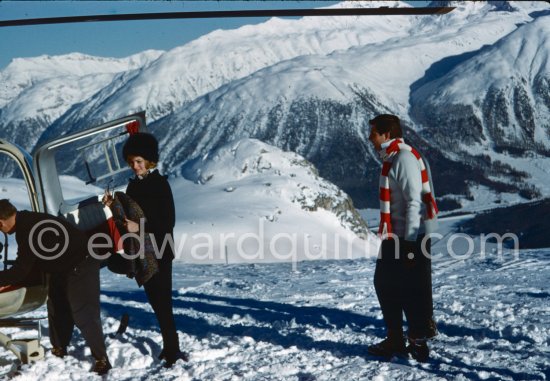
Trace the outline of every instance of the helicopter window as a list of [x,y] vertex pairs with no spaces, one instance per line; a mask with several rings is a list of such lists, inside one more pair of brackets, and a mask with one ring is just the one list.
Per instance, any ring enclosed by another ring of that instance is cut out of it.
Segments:
[[102,194],[105,189],[115,189],[126,185],[131,172],[128,166],[122,157],[122,147],[128,136],[126,126],[119,126],[119,128],[108,129],[80,139],[68,142],[56,148],[55,160],[64,199],[66,203],[73,204],[84,199]]
[[0,198],[9,198],[12,203],[18,208],[22,208],[31,210],[31,207],[29,197],[29,189],[19,165],[18,162],[9,155],[1,151],[0,152],[0,168],[2,168],[0,174]]

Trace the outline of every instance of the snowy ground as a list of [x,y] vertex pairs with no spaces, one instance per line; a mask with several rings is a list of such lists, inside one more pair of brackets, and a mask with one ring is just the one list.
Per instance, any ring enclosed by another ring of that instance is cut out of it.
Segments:
[[[108,352],[114,367],[107,379],[126,380],[282,380],[286,381],[351,380],[550,380],[550,288],[550,249],[522,250],[517,254],[507,251],[501,256],[492,244],[483,249],[479,237],[472,240],[472,255],[462,256],[468,248],[466,239],[452,240],[451,234],[460,230],[458,223],[474,214],[449,217],[441,223],[441,239],[433,241],[433,273],[435,312],[441,334],[431,343],[432,357],[428,364],[420,364],[412,360],[381,361],[366,354],[366,347],[384,336],[384,325],[373,285],[375,260],[371,257],[290,263],[224,263],[198,264],[185,257],[174,263],[174,308],[182,348],[191,354],[189,364],[178,363],[171,369],[164,369],[157,359],[162,342],[155,318],[142,290],[130,279],[102,270],[101,298],[103,326],[107,339]],[[172,183],[177,204],[181,205],[176,232],[198,233],[206,231],[223,233],[227,227],[241,226],[245,215],[249,221],[256,221],[274,207],[266,202],[251,204],[250,197],[238,196],[251,182],[241,182],[232,193],[225,191],[227,184],[200,185],[182,180]],[[59,359],[49,354],[48,323],[43,320],[43,344],[47,349],[46,359],[22,367],[14,380],[88,380],[94,377],[89,371],[92,364],[90,354],[80,334],[76,331],[67,358]],[[316,213],[308,218],[288,202],[277,206],[283,211],[273,223],[289,232],[323,227],[327,232],[342,228],[337,218],[328,216],[322,225]],[[20,180],[1,181],[0,189],[20,207],[29,207]],[[7,371],[15,357],[8,351],[0,348],[0,373]],[[130,326],[122,337],[114,337],[122,313],[130,314]],[[370,227],[376,227],[378,211],[366,210],[360,212]],[[2,329],[16,338],[27,337],[29,332],[16,329]],[[32,316],[46,316],[46,307],[42,307]],[[79,183],[71,183],[76,194],[82,191]],[[254,194],[257,201],[265,195]],[[277,189],[272,179],[270,189]]]
[[[102,270],[102,312],[105,334],[115,332],[120,315],[126,311],[131,317],[129,329],[121,338],[107,338],[108,351],[114,367],[108,378],[120,380],[150,379],[179,380],[496,380],[545,380],[550,378],[550,316],[548,278],[550,271],[550,249],[521,251],[518,259],[509,253],[499,257],[495,252],[482,258],[479,253],[466,260],[457,260],[445,255],[434,256],[433,274],[435,308],[440,334],[431,344],[432,360],[424,365],[411,360],[381,361],[366,355],[366,347],[384,335],[383,323],[372,283],[375,261],[371,259],[299,262],[296,272],[289,263],[273,264],[203,265],[176,263],[174,270],[174,303],[181,347],[190,352],[191,360],[186,364],[178,363],[170,370],[164,369],[156,359],[161,347],[161,338],[152,312],[143,293],[132,280]],[[81,336],[76,333],[67,358],[61,360],[48,353],[45,360],[22,368],[15,380],[77,380],[90,378],[91,359]],[[1,349],[0,355],[5,363],[12,355]],[[49,349],[49,341],[44,338],[43,343]]]

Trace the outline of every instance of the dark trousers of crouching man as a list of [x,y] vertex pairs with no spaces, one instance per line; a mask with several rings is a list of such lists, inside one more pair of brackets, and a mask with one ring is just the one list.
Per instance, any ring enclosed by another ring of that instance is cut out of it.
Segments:
[[48,297],[48,317],[51,343],[54,348],[59,348],[64,352],[70,341],[76,324],[90,348],[94,358],[99,359],[107,357],[100,318],[99,286],[99,261],[89,256],[77,265],[72,270],[64,273],[54,273],[50,275]]

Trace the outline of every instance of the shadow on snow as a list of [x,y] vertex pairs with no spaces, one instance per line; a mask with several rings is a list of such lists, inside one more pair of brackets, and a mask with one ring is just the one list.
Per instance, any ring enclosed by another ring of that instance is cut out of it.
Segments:
[[[287,348],[294,346],[304,350],[328,351],[337,357],[348,357],[357,356],[369,360],[381,360],[367,356],[367,345],[324,340],[316,340],[307,334],[309,329],[346,329],[374,337],[383,337],[385,333],[384,324],[382,320],[352,312],[332,308],[313,306],[298,306],[277,302],[243,298],[237,298],[189,292],[182,295],[174,291],[173,298],[174,308],[192,310],[199,313],[212,314],[231,320],[235,316],[252,318],[261,325],[267,324],[269,326],[248,325],[239,319],[232,326],[214,325],[203,318],[175,313],[175,319],[178,330],[200,339],[209,338],[213,335],[232,338],[243,337],[250,337],[257,341],[267,342]],[[441,363],[436,360],[430,360],[430,369],[422,367],[424,371],[442,376],[463,374],[472,379],[481,379],[479,371],[498,373],[499,377],[506,376],[515,379],[545,379],[534,374],[520,373],[504,368],[467,364],[458,358],[453,358],[452,363]],[[124,312],[130,315],[130,328],[159,331],[154,312],[137,307],[102,301],[102,309],[111,316],[120,317]],[[503,339],[502,334],[485,328],[476,329],[439,323],[440,333],[450,336],[482,338],[486,337],[493,340]],[[126,292],[102,290],[103,295],[124,301],[147,303],[147,298],[142,290]],[[147,353],[149,348],[158,354],[161,349],[151,338],[142,338],[139,344],[140,351]]]
[[[246,325],[240,322],[230,326],[212,325],[207,320],[175,313],[175,319],[178,330],[194,336],[198,339],[207,338],[213,335],[228,337],[250,337],[257,341],[264,341],[287,348],[293,346],[307,350],[323,350],[332,352],[336,357],[366,356],[366,346],[362,344],[354,344],[314,339],[306,334],[309,328],[333,329],[348,328],[353,331],[360,332],[369,329],[367,333],[376,336],[383,336],[385,329],[381,320],[350,312],[324,307],[294,306],[289,304],[251,299],[243,299],[192,293],[181,295],[174,293],[174,309],[191,309],[200,313],[215,314],[231,320],[235,315],[248,316],[261,323],[266,323],[270,326]],[[109,315],[117,317],[126,312],[130,315],[130,324],[131,328],[158,330],[158,324],[154,313],[132,306],[128,306],[102,301],[102,307]],[[148,303],[145,294],[142,290],[129,292],[101,291],[103,295],[123,300],[129,300],[140,303]]]

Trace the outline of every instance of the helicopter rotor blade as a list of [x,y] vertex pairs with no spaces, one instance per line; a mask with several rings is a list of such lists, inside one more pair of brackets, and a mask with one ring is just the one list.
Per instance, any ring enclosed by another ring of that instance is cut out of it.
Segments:
[[448,13],[455,9],[454,7],[421,7],[401,8],[379,7],[377,8],[333,8],[311,9],[289,9],[267,10],[247,10],[180,12],[147,13],[127,14],[117,14],[74,16],[9,20],[0,21],[0,27],[37,25],[90,22],[121,21],[152,20],[183,19],[218,18],[263,17],[292,17],[315,16],[343,16],[418,15],[440,15]]

